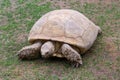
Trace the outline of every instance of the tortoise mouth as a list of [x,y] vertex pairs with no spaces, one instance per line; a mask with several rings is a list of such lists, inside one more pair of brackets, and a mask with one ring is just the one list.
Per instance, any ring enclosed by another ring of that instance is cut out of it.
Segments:
[[52,55],[51,54],[47,52],[46,54],[42,55],[40,55],[44,58],[48,58]]

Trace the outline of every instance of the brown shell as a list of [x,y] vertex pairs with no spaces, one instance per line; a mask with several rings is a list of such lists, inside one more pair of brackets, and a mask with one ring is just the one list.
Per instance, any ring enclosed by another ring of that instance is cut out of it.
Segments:
[[49,12],[41,17],[33,26],[30,32],[29,37],[28,39],[30,43],[34,42],[34,41],[39,39],[42,40],[51,40],[56,41],[63,42],[76,46],[80,49],[81,49],[83,53],[91,47],[96,38],[99,31],[100,31],[102,30],[91,21],[81,13],[77,11],[68,9],[62,9],[60,10],[56,10]]

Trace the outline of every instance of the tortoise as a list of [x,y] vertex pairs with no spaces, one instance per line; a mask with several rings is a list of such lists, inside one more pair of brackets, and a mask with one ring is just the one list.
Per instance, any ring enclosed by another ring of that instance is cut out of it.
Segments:
[[85,53],[93,44],[97,37],[98,33],[101,33],[101,31],[100,27],[96,25],[81,13],[75,10],[67,9],[60,9],[58,10],[54,10],[47,13],[40,18],[33,26],[30,31],[29,35],[28,40],[31,44],[31,45],[23,47],[22,49],[18,51],[18,58],[22,60],[27,59],[33,59],[37,58],[41,56],[46,59],[46,58],[53,57],[58,57],[65,58],[72,63],[72,66],[77,67],[78,67],[82,64],[83,64],[81,56],[81,54]]

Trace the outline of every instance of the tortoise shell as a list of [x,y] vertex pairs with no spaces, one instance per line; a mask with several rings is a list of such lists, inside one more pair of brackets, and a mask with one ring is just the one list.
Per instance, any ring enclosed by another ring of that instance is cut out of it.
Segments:
[[73,45],[79,48],[81,51],[83,53],[89,49],[92,45],[96,39],[97,36],[100,31],[101,33],[101,29],[97,26],[91,21],[81,13],[77,11],[68,9],[63,9],[59,10],[55,10],[47,13],[40,18],[33,26],[30,32],[28,39],[30,43],[32,43],[37,40],[48,40],[61,42],[71,44],[69,45]]

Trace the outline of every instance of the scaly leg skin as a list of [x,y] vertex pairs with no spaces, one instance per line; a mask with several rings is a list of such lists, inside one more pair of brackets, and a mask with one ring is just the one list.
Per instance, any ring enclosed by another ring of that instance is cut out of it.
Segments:
[[79,53],[75,50],[69,45],[67,44],[63,44],[61,48],[62,52],[62,54],[63,54],[66,59],[67,57],[67,60],[69,60],[73,63],[72,66],[75,67],[79,67],[82,63],[82,59]]
[[23,47],[20,51],[19,50],[17,54],[19,58],[19,59],[23,60],[26,59],[30,60],[31,59],[35,59],[40,57],[40,51],[39,50],[42,44],[40,43],[42,42],[35,42],[34,44],[27,46]]
[[55,51],[55,47],[53,43],[50,41],[48,41],[44,43],[41,47],[41,54],[43,58],[48,58],[53,55],[54,51]]

